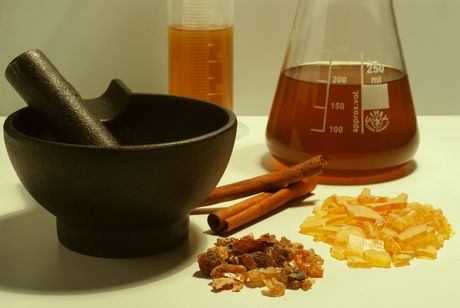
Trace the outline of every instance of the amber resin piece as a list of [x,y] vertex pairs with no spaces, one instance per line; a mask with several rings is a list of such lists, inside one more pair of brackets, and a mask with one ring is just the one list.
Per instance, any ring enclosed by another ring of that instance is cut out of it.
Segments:
[[262,293],[267,296],[276,297],[278,297],[284,295],[286,287],[286,285],[275,278],[271,278],[273,279],[266,279],[265,278],[264,283],[267,288],[267,290],[263,290]]
[[217,278],[213,279],[213,281],[211,285],[212,286],[214,290],[219,291],[226,290],[230,290],[234,292],[237,292],[241,290],[244,286],[244,282],[227,277],[219,277],[221,278]]
[[251,234],[238,239],[233,238],[218,239],[213,247],[198,255],[197,259],[200,270],[204,275],[209,276],[214,280],[211,285],[215,291],[230,290],[236,292],[241,290],[245,285],[252,288],[265,287],[262,293],[267,296],[276,297],[284,295],[286,289],[296,290],[300,289],[306,291],[312,287],[315,278],[323,278],[323,259],[315,253],[313,249],[305,249],[301,243],[294,243],[283,236],[279,241],[274,235],[264,234],[257,239]]
[[322,205],[313,208],[313,215],[306,218],[300,226],[300,232],[314,237],[315,241],[322,241],[331,245],[330,255],[339,260],[346,260],[349,267],[357,268],[383,267],[388,268],[392,264],[397,267],[408,265],[413,258],[428,259],[435,259],[437,255],[437,250],[444,246],[444,241],[450,238],[454,231],[440,209],[435,209],[431,205],[409,202],[407,194],[401,193],[395,197],[373,196],[367,187],[356,197],[332,195],[325,200]]

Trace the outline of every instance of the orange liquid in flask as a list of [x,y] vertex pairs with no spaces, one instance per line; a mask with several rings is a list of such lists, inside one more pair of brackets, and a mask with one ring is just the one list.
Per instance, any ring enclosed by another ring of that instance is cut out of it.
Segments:
[[418,146],[418,129],[407,75],[394,68],[381,66],[353,64],[335,65],[310,64],[289,68],[281,74],[270,115],[266,133],[267,144],[273,156],[284,164],[294,164],[318,154],[323,154],[329,162],[322,179],[323,183],[354,184],[385,180],[400,176],[402,171],[397,171],[410,162]]
[[169,27],[169,93],[175,95],[186,96],[209,101],[231,109],[233,105],[233,27],[214,29],[193,30],[173,27]]

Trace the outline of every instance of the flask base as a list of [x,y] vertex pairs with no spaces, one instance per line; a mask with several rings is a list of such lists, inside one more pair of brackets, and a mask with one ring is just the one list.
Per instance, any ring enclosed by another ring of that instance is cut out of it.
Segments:
[[[385,182],[398,179],[406,176],[412,173],[416,169],[417,165],[413,159],[403,164],[394,167],[372,170],[331,170],[326,168],[322,174],[318,178],[319,184],[334,185],[358,185]],[[294,165],[271,155],[267,155],[269,160],[265,160],[264,165],[271,170],[279,170],[287,166]]]
[[413,172],[416,168],[416,162],[412,160],[404,164],[394,167],[382,169],[366,171],[347,171],[325,170],[318,178],[320,184],[337,185],[357,185],[379,183],[398,179],[406,176]]

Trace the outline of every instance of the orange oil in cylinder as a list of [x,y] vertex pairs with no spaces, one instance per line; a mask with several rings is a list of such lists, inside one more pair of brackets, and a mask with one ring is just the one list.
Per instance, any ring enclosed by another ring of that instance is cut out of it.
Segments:
[[326,64],[308,64],[287,69],[281,73],[266,131],[267,144],[272,155],[283,164],[294,164],[321,153],[329,162],[322,178],[322,183],[343,184],[355,184],[387,180],[401,176],[411,169],[407,167],[418,147],[418,129],[407,75],[394,68],[380,66],[376,67],[372,64],[347,64],[330,66]]
[[169,27],[169,93],[173,95],[184,96],[210,101],[228,108],[232,109],[233,105],[233,27],[214,29],[189,29]]

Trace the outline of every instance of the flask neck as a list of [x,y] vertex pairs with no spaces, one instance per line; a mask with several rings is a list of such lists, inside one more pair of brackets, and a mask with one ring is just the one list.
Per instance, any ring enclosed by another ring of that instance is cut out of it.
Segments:
[[321,62],[361,62],[378,63],[396,68],[405,72],[405,66],[402,54],[393,7],[392,0],[299,0],[290,38],[284,66],[286,68],[306,63]]

